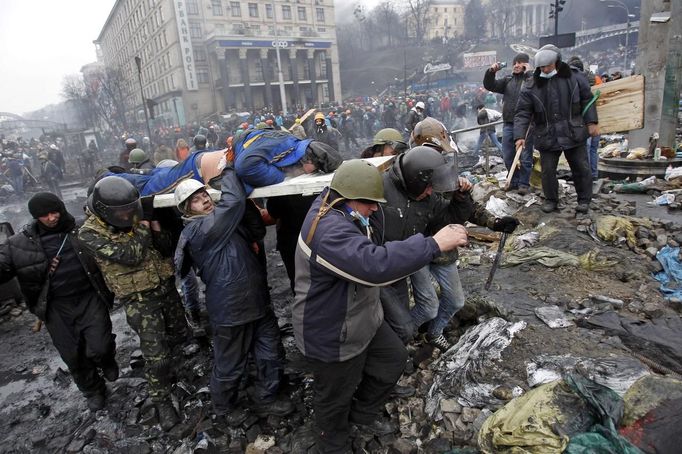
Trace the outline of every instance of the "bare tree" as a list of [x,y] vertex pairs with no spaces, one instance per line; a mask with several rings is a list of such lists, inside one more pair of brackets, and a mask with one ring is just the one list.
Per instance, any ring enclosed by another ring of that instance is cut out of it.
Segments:
[[423,43],[425,32],[428,26],[430,20],[429,13],[429,8],[431,4],[431,0],[407,0],[406,13],[406,18],[408,23],[414,30],[416,41],[419,44]]
[[117,69],[105,68],[101,71],[90,75],[85,79],[79,75],[66,76],[62,85],[62,97],[66,100],[77,103],[83,124],[87,127],[92,127],[99,123],[106,124],[109,129],[116,132],[129,129],[125,116],[126,108],[123,100],[127,99],[125,86],[123,78]]
[[400,17],[395,7],[394,2],[389,0],[381,3],[371,11],[371,16],[377,27],[378,34],[378,38],[383,40],[383,44],[392,48],[396,39],[399,34],[399,30],[403,27]]
[[516,28],[519,23],[520,18],[518,13],[520,5],[520,0],[504,0],[506,1],[490,2],[485,6],[486,15],[489,19],[489,24],[491,27],[492,36],[499,37],[505,46],[508,42],[509,38],[516,36]]
[[481,0],[470,0],[465,8],[465,15],[466,19],[465,28],[465,37],[468,39],[478,41],[485,35],[485,25],[486,21],[485,16],[485,12],[482,5]]

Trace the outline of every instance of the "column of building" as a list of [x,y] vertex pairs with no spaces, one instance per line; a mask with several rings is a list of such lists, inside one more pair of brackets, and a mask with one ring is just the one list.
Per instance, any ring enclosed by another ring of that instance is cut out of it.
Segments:
[[293,112],[298,104],[304,104],[300,102],[299,70],[298,72],[299,62],[296,48],[291,48],[293,49],[289,49],[290,77],[293,83],[293,98],[290,104],[291,104],[290,108]]
[[248,61],[247,57],[248,53],[248,49],[239,49],[239,62],[243,85],[244,95],[244,108],[250,111],[254,110],[253,109],[253,101],[250,80]]
[[311,104],[316,106],[318,102],[317,89],[317,84],[315,66],[315,51],[312,49],[307,49],[307,61],[309,72],[310,85],[312,94]]
[[262,73],[264,84],[264,99],[265,107],[273,108],[273,103],[270,78],[272,73],[268,56],[269,49],[263,47],[260,51],[260,58]]

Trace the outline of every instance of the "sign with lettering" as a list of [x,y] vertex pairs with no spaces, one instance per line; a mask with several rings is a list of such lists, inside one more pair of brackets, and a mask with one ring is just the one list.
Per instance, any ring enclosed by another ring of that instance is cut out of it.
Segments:
[[496,51],[485,51],[485,52],[463,53],[463,67],[466,69],[479,68],[493,65],[497,60]]
[[452,66],[448,63],[436,64],[427,63],[423,69],[423,73],[426,74],[437,73],[435,72],[450,70]]
[[198,87],[191,39],[185,6],[185,0],[174,0],[175,14],[178,32],[179,41],[181,52],[181,57],[184,69],[186,85],[187,90],[194,91],[198,90]]
[[261,48],[270,48],[274,47],[287,48],[295,47],[296,48],[305,48],[326,49],[331,48],[331,42],[327,42],[294,40],[288,40],[281,39],[277,40],[217,40],[218,47],[238,47]]

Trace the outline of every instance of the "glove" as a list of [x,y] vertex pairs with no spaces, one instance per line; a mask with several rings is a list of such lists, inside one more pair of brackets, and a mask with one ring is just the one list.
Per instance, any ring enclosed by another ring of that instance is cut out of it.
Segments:
[[518,225],[519,225],[519,221],[515,218],[511,216],[503,216],[505,217],[495,219],[493,225],[492,230],[498,232],[513,233]]

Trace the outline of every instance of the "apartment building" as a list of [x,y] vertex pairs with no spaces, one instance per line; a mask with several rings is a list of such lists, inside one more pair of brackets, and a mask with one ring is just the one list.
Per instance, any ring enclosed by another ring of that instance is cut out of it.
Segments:
[[[214,114],[268,108],[283,110],[280,96],[278,60],[280,64],[288,111],[295,106],[308,106],[341,99],[341,91],[333,0],[117,0],[95,43],[104,65],[121,69],[129,97],[127,101],[131,114],[139,117],[142,107],[139,80],[141,76],[144,98],[154,101],[157,121],[169,125],[203,120]],[[139,74],[135,56],[140,58]]]

